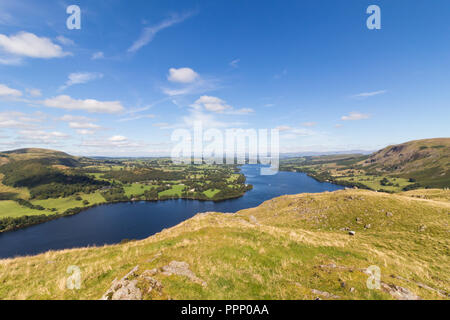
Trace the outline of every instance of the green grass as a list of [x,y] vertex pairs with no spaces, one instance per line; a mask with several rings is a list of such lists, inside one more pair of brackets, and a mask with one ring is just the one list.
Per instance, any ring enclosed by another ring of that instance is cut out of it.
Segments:
[[[383,176],[359,175],[352,177],[339,177],[341,178],[336,177],[337,181],[342,180],[347,181],[364,184],[368,187],[373,190],[379,190],[383,189],[389,191],[395,192],[399,192],[403,190],[403,188],[414,183],[408,181],[408,179],[395,177]],[[380,183],[385,177],[395,185],[393,186],[384,186]]]
[[36,210],[25,207],[20,205],[14,201],[10,200],[3,200],[1,201],[0,202],[0,218],[13,217],[18,217],[28,215],[28,216],[35,215],[49,214],[52,213],[46,210]]
[[[366,288],[368,276],[362,271],[373,264],[381,268],[381,282],[406,288],[424,299],[444,299],[437,292],[419,285],[450,292],[450,265],[448,228],[450,203],[362,190],[343,190],[330,193],[283,196],[266,202],[256,208],[243,210],[235,214],[208,213],[199,215],[147,239],[117,245],[48,252],[37,256],[0,260],[0,299],[100,299],[115,278],[121,278],[138,264],[140,275],[146,270],[162,268],[172,261],[182,261],[189,264],[189,269],[208,285],[202,286],[183,276],[165,275],[160,272],[153,276],[163,285],[162,296],[144,291],[144,299],[316,299],[313,289],[331,293],[342,299],[395,299],[387,291]],[[82,281],[81,290],[66,290],[65,285],[68,265],[76,265],[81,269]],[[140,288],[148,285],[144,278],[137,278]],[[350,237],[344,227],[357,232]],[[450,190],[438,198],[446,198]],[[372,227],[368,229],[363,228],[369,222]]]
[[62,198],[58,198],[54,199],[54,198],[42,200],[34,200],[30,202],[36,205],[40,205],[47,209],[56,208],[58,213],[62,213],[67,210],[72,208],[81,207],[85,207],[82,202],[85,200],[89,201],[89,204],[87,206],[98,204],[107,203],[103,196],[98,192],[88,194],[80,194],[79,196],[83,199],[80,201],[76,200],[78,195],[75,195],[68,197]]
[[166,190],[159,193],[159,196],[174,196],[176,195],[181,196],[182,194],[182,192],[185,187],[184,185],[173,185],[171,188],[171,189]]
[[206,190],[205,192],[203,192],[207,197],[211,198],[215,197],[213,196],[220,192],[220,190],[218,189],[210,189]]
[[130,195],[137,196],[143,195],[146,190],[149,190],[158,186],[152,185],[146,185],[138,183],[134,183],[130,185],[126,185],[123,187],[125,191],[125,195],[128,197],[132,196]]

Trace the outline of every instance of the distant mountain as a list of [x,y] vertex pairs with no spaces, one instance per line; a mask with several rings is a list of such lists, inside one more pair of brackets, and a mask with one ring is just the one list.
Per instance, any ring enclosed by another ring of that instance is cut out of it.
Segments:
[[285,153],[281,153],[280,156],[281,158],[300,157],[309,156],[313,156],[334,155],[367,155],[372,153],[374,151],[360,150],[348,150],[346,151],[338,151],[320,152],[316,152],[310,151],[312,152],[299,152]]
[[383,173],[394,174],[401,177],[405,177],[415,179],[423,186],[444,187],[449,185],[450,177],[450,138],[437,138],[433,139],[428,139],[411,141],[397,145],[389,146],[379,151],[374,153],[367,159],[361,162],[365,170]]

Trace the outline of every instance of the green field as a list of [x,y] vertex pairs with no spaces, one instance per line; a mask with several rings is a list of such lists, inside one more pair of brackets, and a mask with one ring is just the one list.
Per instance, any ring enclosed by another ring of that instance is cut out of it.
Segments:
[[210,189],[204,192],[204,193],[207,197],[212,198],[218,193],[221,191],[218,189]]
[[123,187],[125,191],[125,195],[128,197],[134,196],[138,196],[143,195],[146,190],[149,190],[153,188],[158,187],[157,185],[147,185],[138,183],[134,183],[130,185],[126,185]]
[[[74,195],[69,197],[63,198],[50,199],[40,200],[35,200],[29,201],[35,205],[40,205],[47,209],[55,208],[58,213],[63,213],[67,210],[72,208],[81,207],[91,206],[92,205],[106,203],[106,201],[99,191],[91,194],[80,194],[81,201],[76,200],[78,195]],[[84,200],[88,200],[89,204],[85,205],[83,203]]]
[[[380,176],[358,175],[353,177],[336,177],[336,181],[339,183],[340,180],[351,182],[361,183],[365,185],[371,189],[376,191],[380,190],[384,190],[394,192],[400,192],[405,187],[414,183],[408,181],[408,179],[395,177]],[[392,187],[388,185],[384,186],[380,183],[386,177],[390,182],[394,184]]]
[[25,207],[20,205],[14,201],[10,200],[4,200],[0,201],[0,218],[13,217],[18,217],[26,215],[30,216],[35,215],[49,214],[52,212],[45,210],[36,210]]
[[166,190],[159,193],[159,196],[181,196],[183,191],[186,186],[184,185],[173,185],[171,188],[171,189]]

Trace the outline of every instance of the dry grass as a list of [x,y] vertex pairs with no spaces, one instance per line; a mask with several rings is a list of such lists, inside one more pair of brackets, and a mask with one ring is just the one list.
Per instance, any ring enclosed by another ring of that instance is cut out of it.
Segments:
[[[37,256],[0,260],[0,299],[98,299],[109,287],[114,278],[121,277],[138,264],[140,271],[163,267],[174,260],[187,262],[196,276],[207,282],[206,288],[181,276],[166,276],[159,273],[155,276],[163,285],[164,298],[183,299],[314,299],[311,289],[329,292],[343,299],[393,299],[388,293],[378,290],[369,290],[366,285],[367,275],[361,271],[371,265],[380,266],[382,273],[382,281],[405,287],[426,299],[442,299],[442,295],[419,284],[450,292],[449,247],[449,208],[440,201],[429,202],[410,197],[357,190],[346,190],[330,193],[285,196],[267,201],[257,208],[244,210],[234,214],[209,213],[197,215],[173,228],[166,230],[147,239],[119,245],[48,252]],[[66,271],[69,265],[77,265],[82,271],[82,287],[79,291],[65,289]],[[350,236],[343,228],[355,230],[356,236]],[[159,296],[144,295],[147,299]],[[363,228],[370,223],[370,229]],[[337,266],[328,268],[331,263]]]

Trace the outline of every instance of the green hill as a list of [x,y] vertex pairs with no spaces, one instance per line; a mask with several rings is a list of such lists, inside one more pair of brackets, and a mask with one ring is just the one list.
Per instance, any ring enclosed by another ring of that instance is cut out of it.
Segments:
[[343,185],[387,192],[398,192],[421,188],[450,188],[450,138],[437,138],[422,140],[412,141],[397,145],[389,146],[370,155],[358,155],[352,154],[335,156],[320,156],[282,159],[280,163],[280,170],[305,172],[320,181],[332,182]]
[[[450,259],[449,250],[450,202],[447,201],[450,191],[441,190],[421,192],[415,191],[414,197],[360,190],[343,190],[329,193],[284,196],[267,201],[258,207],[231,214],[215,213],[204,213],[144,240],[109,246],[48,252],[37,256],[0,260],[0,299],[89,299],[110,298],[160,299],[411,299],[448,299],[450,290]],[[76,266],[81,271],[81,289],[69,291],[66,286],[68,266]],[[368,266],[378,266],[381,271],[380,289],[368,289]]]
[[20,149],[9,151],[0,152],[0,165],[16,161],[35,161],[47,165],[60,165],[70,167],[74,167],[79,165],[79,158],[75,157],[63,152],[53,150],[36,148],[26,148],[24,149]]
[[438,187],[450,187],[450,138],[437,138],[435,139],[429,139],[412,141],[397,145],[387,147],[373,154],[366,160],[360,163],[368,172],[374,172],[385,173],[401,177],[414,179],[423,186]]

